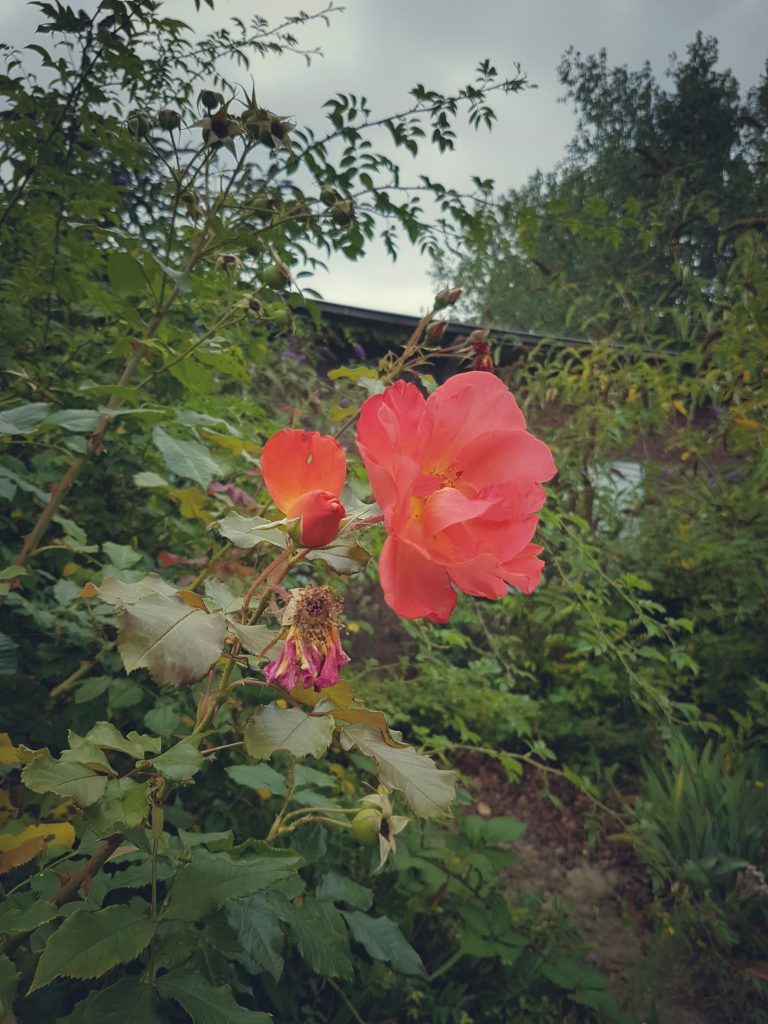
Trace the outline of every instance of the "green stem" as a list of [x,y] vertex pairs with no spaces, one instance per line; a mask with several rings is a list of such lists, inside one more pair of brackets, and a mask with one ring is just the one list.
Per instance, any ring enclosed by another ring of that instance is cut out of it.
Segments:
[[266,842],[270,842],[280,834],[280,828],[295,788],[295,767],[296,763],[295,758],[292,758],[289,767],[286,782],[286,792],[280,809],[266,837]]

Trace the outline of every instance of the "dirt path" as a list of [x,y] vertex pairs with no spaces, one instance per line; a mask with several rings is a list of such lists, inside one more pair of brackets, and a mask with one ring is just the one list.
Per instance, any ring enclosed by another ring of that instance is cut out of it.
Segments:
[[650,883],[628,845],[604,839],[591,842],[585,824],[597,824],[590,801],[556,779],[547,797],[541,778],[529,771],[520,783],[511,784],[494,762],[467,765],[476,812],[484,816],[509,814],[527,823],[525,835],[513,845],[521,858],[519,866],[509,874],[510,887],[541,890],[549,899],[557,898],[566,905],[582,937],[588,960],[609,977],[615,996],[633,1024],[720,1024],[693,1005],[693,979],[676,957],[671,965],[653,941]]

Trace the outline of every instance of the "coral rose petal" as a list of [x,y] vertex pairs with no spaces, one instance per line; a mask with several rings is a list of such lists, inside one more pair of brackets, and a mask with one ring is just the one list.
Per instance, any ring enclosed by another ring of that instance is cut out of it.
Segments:
[[326,491],[338,498],[343,487],[346,473],[346,459],[343,450],[336,440],[329,436],[318,433],[291,429],[284,429],[272,436],[264,445],[261,462],[262,474],[266,488],[277,506],[285,515],[291,516],[298,501],[310,491]]
[[503,577],[503,569],[494,556],[486,553],[464,563],[450,566],[448,570],[451,579],[456,586],[465,593],[490,599],[497,599],[504,596],[508,591],[508,586]]
[[540,583],[544,562],[537,556],[544,550],[540,545],[529,544],[522,552],[513,559],[505,563],[504,568],[505,577],[512,586],[526,594],[532,593]]
[[433,492],[425,503],[422,515],[424,527],[428,533],[435,534],[455,524],[478,518],[488,511],[494,505],[493,501],[469,498],[457,489],[447,487]]
[[447,455],[457,452],[474,438],[502,429],[525,429],[525,419],[508,387],[495,375],[476,370],[455,375],[442,385],[427,399],[421,434],[423,445],[423,457],[426,463],[439,462]]
[[494,430],[474,439],[458,452],[456,461],[467,480],[479,487],[505,480],[543,482],[552,478],[557,470],[550,450],[546,444],[524,430],[514,429],[510,430]]
[[384,545],[379,564],[381,582],[386,602],[397,614],[406,619],[426,617],[437,623],[447,622],[458,600],[445,569],[425,559],[416,549],[390,535]]
[[418,426],[423,416],[426,400],[415,385],[400,381],[380,395],[373,396],[365,402],[362,408],[357,429],[358,446],[366,466],[371,462],[395,473],[397,458],[403,455],[416,456],[415,446]]

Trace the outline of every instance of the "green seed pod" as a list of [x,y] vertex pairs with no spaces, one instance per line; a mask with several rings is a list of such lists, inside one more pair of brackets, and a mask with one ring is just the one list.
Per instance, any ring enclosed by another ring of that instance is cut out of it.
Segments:
[[380,813],[374,807],[365,807],[356,814],[351,822],[351,831],[354,838],[360,845],[367,846],[375,845],[378,840],[382,821]]
[[261,281],[268,287],[278,291],[286,288],[290,285],[291,279],[290,271],[281,263],[275,263],[261,272]]

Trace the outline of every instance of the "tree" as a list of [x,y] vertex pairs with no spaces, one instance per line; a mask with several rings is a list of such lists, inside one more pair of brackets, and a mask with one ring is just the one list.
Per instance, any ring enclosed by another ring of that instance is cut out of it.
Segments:
[[[560,80],[578,111],[577,132],[561,165],[553,173],[535,175],[520,189],[512,190],[486,219],[483,230],[467,236],[466,254],[459,262],[459,273],[473,282],[467,299],[477,313],[506,326],[562,334],[580,332],[598,337],[612,334],[623,320],[627,304],[654,312],[640,331],[656,345],[685,289],[704,288],[710,296],[733,260],[738,232],[754,227],[765,230],[766,172],[764,149],[768,135],[768,77],[742,97],[732,73],[717,70],[717,41],[698,35],[688,49],[685,61],[673,58],[669,71],[673,87],[665,90],[656,80],[648,63],[640,71],[609,67],[606,51],[587,57],[569,50],[559,68]],[[686,339],[686,345],[702,343],[699,337]]]

